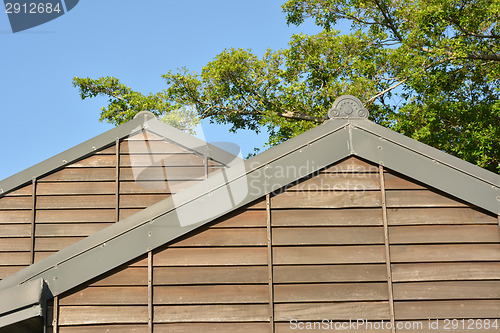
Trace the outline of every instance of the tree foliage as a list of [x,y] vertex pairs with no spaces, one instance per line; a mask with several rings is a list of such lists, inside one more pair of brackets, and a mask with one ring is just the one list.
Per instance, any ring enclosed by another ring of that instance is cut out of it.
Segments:
[[[327,111],[337,96],[349,94],[359,97],[370,111],[372,120],[406,135],[493,171],[500,172],[500,42],[500,0],[397,0],[289,0],[282,6],[288,23],[298,25],[311,18],[325,30],[314,36],[301,34],[292,36],[287,49],[269,50],[260,57],[242,49],[227,49],[206,65],[200,74],[183,69],[163,74],[167,87],[159,93],[146,95],[134,91],[114,78],[74,78],[74,85],[79,87],[82,99],[101,95],[109,97],[109,104],[102,109],[101,118],[119,125],[141,110],[151,110],[158,115],[164,115],[184,105],[195,105],[200,117],[232,125],[232,129],[267,130],[271,146],[303,132],[325,121]],[[351,32],[347,34],[333,29],[339,24],[350,24]]]

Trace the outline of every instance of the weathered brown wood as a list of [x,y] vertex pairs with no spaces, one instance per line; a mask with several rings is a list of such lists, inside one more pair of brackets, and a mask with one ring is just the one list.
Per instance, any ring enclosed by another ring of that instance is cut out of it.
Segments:
[[217,285],[195,286],[154,286],[154,305],[180,304],[220,304],[243,303],[267,303],[269,302],[267,285]]
[[37,224],[42,223],[78,223],[97,222],[110,223],[114,222],[114,216],[115,212],[113,207],[109,209],[76,209],[68,210],[70,209],[60,210],[37,210],[36,222]]
[[121,208],[145,208],[150,206],[160,201],[165,199],[171,195],[164,194],[146,194],[142,195],[130,194],[125,195],[121,195],[119,200]]
[[396,300],[441,300],[464,299],[500,299],[500,281],[441,281],[437,282],[416,282],[398,283],[394,284],[394,296]]
[[148,286],[148,273],[146,267],[129,267],[125,268],[119,267],[119,268],[112,270],[108,272],[103,276],[99,277],[90,283],[92,284],[88,285],[92,287],[95,286]]
[[[397,332],[406,333],[421,332],[444,333],[491,333],[500,332],[500,328],[491,327],[494,323],[495,319],[489,321],[489,325],[485,328],[486,321],[481,319],[477,320],[473,319],[461,320],[457,320],[453,321],[453,319],[444,320],[432,319],[431,321],[427,320],[420,321],[416,320],[406,321],[399,321],[397,325],[401,325],[402,328],[398,328]],[[456,329],[453,328],[455,323]]]
[[35,251],[35,259],[34,261],[35,263],[46,258],[51,255],[57,252],[57,251],[53,250],[55,251],[43,251],[45,252],[39,251]]
[[269,333],[269,324],[265,323],[258,323],[255,322],[251,323],[183,323],[161,324],[154,324],[154,333],[191,333],[195,332],[212,333]]
[[460,208],[402,208],[388,209],[388,221],[389,225],[405,225],[428,224],[496,224],[495,217],[486,214],[480,211],[469,208]]
[[30,237],[26,237],[28,238],[0,238],[0,251],[4,252],[8,252],[13,251],[13,252],[24,251],[30,251],[31,254],[31,245],[32,241]]
[[406,226],[390,227],[389,232],[391,244],[401,244],[450,243],[500,243],[500,235],[498,231],[498,227],[494,225],[449,225],[445,226],[439,225],[424,225],[420,226]]
[[31,235],[31,226],[28,224],[0,224],[0,237],[30,237]]
[[154,314],[154,307],[153,309],[154,300],[153,295],[154,297],[153,282],[153,265],[154,267],[153,260],[153,253],[152,251],[148,251],[148,274],[147,283],[148,281],[147,289],[147,293],[148,315],[148,332],[151,333],[153,332]]
[[[31,211],[27,210],[11,210],[13,211],[5,210],[0,210],[0,223],[13,223],[11,224],[18,223],[25,223],[29,224],[30,222],[31,215]],[[2,200],[1,198],[0,201]]]
[[396,318],[399,320],[426,319],[443,319],[447,318],[458,319],[471,319],[484,318],[498,318],[498,314],[500,313],[500,300],[455,300],[451,301],[413,301],[395,302],[395,308]]
[[37,185],[37,195],[41,196],[54,195],[86,195],[109,194],[114,194],[115,190],[115,183],[111,182],[53,182],[49,183],[41,183]]
[[[67,165],[66,167],[68,168],[97,167],[97,168],[102,167],[115,167],[116,165],[116,161],[113,157],[113,155],[98,155],[96,154],[75,162]],[[111,153],[111,149],[109,152]]]
[[382,209],[383,223],[384,240],[385,252],[386,268],[387,278],[387,285],[389,306],[390,316],[390,321],[392,325],[391,330],[392,333],[395,333],[395,329],[394,324],[395,324],[394,307],[393,287],[392,282],[391,261],[389,233],[388,229],[387,206],[386,190],[385,185],[384,169],[383,165],[379,164],[379,178],[381,190]]
[[30,259],[30,255],[29,251],[25,251],[27,252],[0,252],[0,266],[22,266],[29,265],[31,264]]
[[193,166],[173,167],[153,166],[151,167],[141,169],[124,167],[120,169],[122,181],[130,181],[135,180],[148,181],[169,180],[167,181],[192,180],[203,180],[205,177],[205,171],[203,166]]
[[266,227],[266,210],[246,210],[242,208],[227,214],[210,224],[210,228],[231,228],[235,227],[239,228],[248,227]]
[[278,210],[272,210],[273,226],[352,226],[367,226],[382,225],[382,214],[380,208],[369,208],[365,209],[334,209],[324,210],[302,209]]
[[353,318],[361,318],[369,320],[385,320],[389,319],[389,308],[387,300],[377,302],[348,302],[326,303],[284,303],[275,305],[275,316],[277,321],[290,321],[291,319],[302,320],[320,320],[334,318],[338,321],[345,320],[349,320]]
[[0,279],[3,279],[17,272],[27,266],[1,266],[0,264]]
[[388,300],[387,283],[343,283],[339,284],[325,283],[320,284],[297,284],[275,285],[274,288],[275,303],[318,302],[330,302],[353,301],[369,301]]
[[115,154],[116,148],[113,144],[112,146],[105,148],[95,152],[94,154],[99,155],[113,155]]
[[18,196],[20,197],[6,197],[0,198],[0,210],[30,210],[32,205],[32,197],[30,196],[22,196],[24,197]]
[[489,280],[496,279],[500,280],[500,262],[459,262],[455,263],[429,263],[407,264],[394,264],[392,268],[393,276],[393,280],[398,282],[421,281],[459,280]]
[[274,283],[300,283],[323,282],[374,282],[387,280],[385,264],[364,264],[362,265],[317,265],[295,266],[274,266]]
[[126,209],[120,209],[119,216],[119,220],[122,220],[133,215],[134,214],[144,209],[145,208],[128,208]]
[[267,266],[235,266],[233,267],[228,266],[224,267],[154,267],[154,285],[182,285],[205,284],[263,284],[268,282]]
[[200,231],[193,234],[189,234],[177,241],[172,242],[169,246],[172,247],[177,247],[224,246],[253,246],[266,245],[266,229],[262,228],[245,228],[243,229],[201,229]]
[[115,177],[115,168],[111,167],[106,167],[94,168],[66,168],[51,174],[43,177],[39,179],[39,182],[52,182],[69,181],[73,182],[96,181],[114,181]]
[[331,166],[324,169],[322,172],[338,173],[355,172],[369,172],[378,173],[378,166],[364,161],[359,159],[355,157],[349,157],[349,158]]
[[289,247],[274,247],[273,251],[274,265],[295,264],[325,264],[348,263],[380,263],[385,262],[385,254],[383,245],[369,245],[364,246],[341,246]]
[[32,193],[32,184],[28,184],[30,185],[26,185],[18,189],[8,192],[1,197],[4,197],[25,196],[30,196]]
[[[153,164],[158,164],[160,163],[165,166],[204,166],[204,159],[200,156],[194,154],[188,153],[178,153],[174,154],[160,153],[155,154],[133,154],[121,155],[120,162],[120,167],[142,167],[149,166]],[[208,165],[216,165],[212,162],[208,161]]]
[[267,261],[268,274],[267,297],[268,295],[267,303],[268,301],[269,323],[269,333],[275,333],[274,320],[274,303],[275,299],[274,292],[273,264],[273,235],[271,205],[271,195],[267,193],[266,198],[266,225],[267,255],[268,263]]
[[37,237],[35,245],[35,252],[54,251],[58,251],[75,243],[80,240],[86,237]]
[[37,199],[37,209],[76,209],[87,208],[91,209],[102,208],[109,208],[114,209],[115,205],[115,195],[81,195],[79,196],[39,196]]
[[158,140],[149,140],[145,141],[139,140],[125,140],[121,142],[120,147],[121,154],[143,154],[146,152],[149,154],[162,154],[169,153],[167,154],[176,153],[188,153],[188,151],[174,144]]
[[181,322],[255,322],[259,321],[264,322],[268,322],[268,306],[265,304],[230,304],[226,305],[187,305],[155,306],[155,323]]
[[371,173],[321,173],[317,175],[288,188],[287,191],[353,191],[376,190],[380,189],[380,187],[377,174]]
[[327,245],[334,244],[338,245],[343,244],[384,244],[384,236],[382,227],[368,227],[306,227],[276,228],[273,229],[273,245]]
[[125,332],[130,333],[147,333],[147,325],[135,324],[122,325],[116,324],[112,324],[110,325],[95,325],[73,326],[66,326],[60,327],[59,332],[62,333],[93,333],[97,332],[116,333],[121,333]]
[[229,248],[169,248],[154,254],[155,265],[160,266],[201,266],[205,265],[209,266],[218,265],[267,265],[267,251],[266,247],[233,247]]
[[408,262],[421,262],[456,261],[500,261],[500,244],[447,244],[445,245],[391,245],[391,259],[393,263]]
[[53,300],[52,315],[52,323],[51,321],[52,327],[52,332],[54,333],[58,333],[59,331],[59,322],[58,318],[59,312],[59,296],[54,296]]
[[37,225],[35,236],[40,237],[84,237],[88,236],[105,228],[113,224],[111,223],[79,223],[63,224],[60,223],[56,224],[41,224]]
[[199,180],[172,181],[165,182],[164,180],[154,181],[142,181],[120,181],[120,194],[148,194],[163,193],[168,194],[177,193],[199,182]]
[[118,306],[61,306],[59,314],[59,323],[61,326],[66,325],[82,325],[103,324],[126,323],[147,323],[147,306]]
[[146,130],[142,130],[141,132],[134,134],[132,134],[125,138],[124,141],[132,141],[136,140],[143,141],[163,141],[163,138],[150,132]]
[[442,194],[428,190],[386,190],[387,206],[390,207],[465,207],[468,206],[464,203],[448,197]]
[[120,140],[118,137],[115,142],[116,147],[115,164],[115,186],[114,190],[115,198],[115,222],[118,222],[120,219],[120,199],[121,201],[120,194],[120,144]]
[[282,193],[273,197],[272,202],[273,209],[284,208],[333,208],[356,207],[378,207],[381,205],[380,196],[380,191],[376,191],[336,192],[293,192],[292,191]]
[[422,185],[417,182],[405,177],[388,172],[384,173],[385,188],[388,190],[396,190],[419,189],[425,189],[428,188]]
[[86,305],[147,305],[147,287],[137,286],[128,286],[120,287],[116,286],[114,287],[91,287],[79,288],[75,291],[61,296],[59,302],[61,306],[72,305],[76,306],[77,305],[81,306]]

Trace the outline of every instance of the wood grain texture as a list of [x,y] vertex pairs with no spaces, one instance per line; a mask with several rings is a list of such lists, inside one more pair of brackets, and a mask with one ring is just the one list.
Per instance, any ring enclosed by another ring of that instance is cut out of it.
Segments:
[[[2,197],[24,196],[28,196],[32,194],[33,188],[32,184],[28,184],[30,185],[25,185],[19,188],[6,193]],[[1,201],[1,197],[0,199]]]
[[165,199],[171,195],[165,194],[142,194],[138,195],[132,194],[128,194],[126,195],[121,195],[119,200],[120,204],[120,208],[145,208],[150,206]]
[[301,181],[297,184],[287,188],[287,191],[354,191],[375,190],[380,189],[380,186],[377,174],[371,173],[321,173],[308,179]]
[[382,213],[380,208],[369,208],[367,209],[327,209],[323,210],[315,209],[300,209],[278,210],[274,210],[271,212],[272,216],[272,225],[275,226],[367,226],[382,225]]
[[168,248],[154,254],[154,261],[156,266],[214,266],[237,265],[267,265],[267,251],[265,247],[233,247],[229,248]]
[[387,281],[385,264],[363,264],[361,265],[318,265],[296,266],[277,266],[273,267],[275,283],[300,283],[323,282],[366,282]]
[[60,296],[59,302],[61,306],[68,305],[80,306],[85,305],[147,305],[147,287],[137,286],[122,286],[120,287],[114,286],[112,287],[93,287],[77,288],[77,290]]
[[187,153],[188,151],[182,148],[177,145],[159,140],[125,140],[120,143],[120,153],[125,155],[126,154],[142,154],[146,153],[151,154],[162,154],[169,153],[167,154],[178,153]]
[[[203,180],[205,175],[205,168],[202,166],[169,167],[155,166],[144,168],[138,168],[124,167],[120,168],[120,181],[131,181],[135,180],[146,181],[151,181],[166,180],[170,181],[187,180]],[[212,171],[212,168],[208,168]]]
[[498,318],[500,311],[500,300],[455,300],[451,301],[415,301],[395,302],[395,309],[396,319],[401,320],[424,319],[444,319],[446,318],[461,319],[494,318]]
[[335,164],[324,169],[322,172],[329,173],[337,173],[358,172],[369,172],[378,173],[378,166],[369,162],[364,161],[355,157],[350,157],[340,162]]
[[275,317],[277,321],[290,321],[290,319],[303,320],[322,320],[326,318],[335,318],[335,320],[349,320],[353,318],[361,318],[371,320],[385,320],[389,319],[389,306],[388,302],[338,302],[334,303],[281,303],[275,305]]
[[304,246],[300,247],[273,247],[274,265],[307,264],[315,264],[370,263],[380,263],[385,262],[385,253],[383,245],[369,245],[365,246],[322,246],[308,247]]
[[225,267],[154,267],[154,285],[188,285],[211,284],[262,284],[267,282],[267,268],[264,266],[243,266]]
[[155,323],[184,322],[263,322],[268,321],[268,306],[265,304],[230,304],[226,305],[163,305],[154,307],[155,319]]
[[142,325],[132,324],[126,325],[113,324],[109,325],[96,325],[74,326],[65,326],[59,327],[59,333],[93,333],[97,332],[116,333],[121,333],[125,332],[134,333],[147,333],[147,325]]
[[31,264],[30,259],[30,254],[27,250],[27,252],[0,252],[0,266],[24,266],[29,265]]
[[203,157],[194,154],[186,153],[169,154],[167,153],[157,153],[155,154],[133,154],[121,155],[120,162],[120,167],[129,167],[148,166],[153,164],[157,164],[165,166],[203,166],[204,164]]
[[17,272],[27,266],[2,266],[0,262],[0,279],[3,279]]
[[327,283],[319,284],[293,284],[275,285],[274,289],[275,303],[318,302],[328,302],[351,301],[369,301],[388,300],[387,283],[343,283],[339,284]]
[[115,168],[111,167],[103,168],[105,167],[95,168],[92,167],[88,168],[66,168],[55,172],[36,180],[41,183],[44,182],[62,182],[66,181],[71,182],[99,181],[114,181],[115,177]]
[[120,266],[91,281],[89,284],[90,287],[95,286],[147,286],[147,267],[126,267]]
[[397,190],[418,189],[426,189],[429,188],[409,178],[389,172],[385,172],[384,174],[385,188],[388,190]]
[[240,228],[261,227],[266,228],[266,210],[252,210],[238,209],[221,217],[215,220],[210,224],[210,228],[231,228],[235,227]]
[[386,193],[387,203],[387,207],[465,207],[468,206],[464,203],[439,193],[428,190],[387,190]]
[[116,167],[116,160],[113,155],[96,154],[91,156],[90,156],[80,160],[67,165],[66,168],[97,167]]
[[37,210],[36,219],[37,225],[43,223],[110,223],[114,222],[115,216],[115,211],[112,207],[107,209],[71,209],[59,210],[55,209],[49,210]]
[[171,181],[165,182],[164,180],[152,181],[132,181],[120,181],[120,194],[153,194],[160,193],[169,194],[176,193],[196,184],[200,181],[198,180]]
[[13,211],[5,210],[0,210],[0,223],[7,223],[11,224],[18,223],[30,223],[31,219],[31,211],[29,210],[11,210]]
[[200,231],[193,234],[189,234],[170,244],[169,247],[206,247],[229,246],[263,246],[267,244],[266,239],[266,229],[262,228],[227,229],[202,229]]
[[500,261],[500,244],[447,244],[445,245],[391,245],[391,259],[393,263],[406,262],[432,262],[455,261]]
[[[386,328],[387,322],[382,323],[378,321],[372,321],[366,324],[360,322],[359,325],[355,321],[351,322],[341,321],[334,320],[332,323],[328,323],[321,325],[320,321],[306,323],[302,322],[303,326],[299,326],[299,323],[291,323],[289,322],[276,324],[276,333],[289,333],[298,332],[301,327],[303,331],[310,332],[331,332],[354,333],[389,333],[392,331]],[[341,328],[343,324],[345,329]]]
[[153,301],[155,305],[182,304],[220,304],[243,303],[268,303],[268,294],[267,285],[261,285],[217,285],[195,286],[155,286],[153,293],[154,296]]
[[43,183],[37,184],[37,196],[58,195],[86,195],[93,194],[91,195],[102,194],[113,194],[115,191],[115,182],[53,182],[51,183]]
[[147,306],[118,306],[61,306],[59,314],[59,325],[81,325],[104,324],[127,323],[147,323]]
[[389,225],[409,225],[432,224],[496,224],[496,218],[477,210],[466,207],[461,208],[398,208],[388,209],[388,221]]
[[29,224],[0,224],[0,238],[7,237],[30,237],[31,233],[31,228]]
[[356,207],[379,207],[381,204],[380,193],[379,191],[333,192],[293,192],[291,191],[282,193],[273,197],[271,203],[273,209],[286,208],[333,208]]
[[437,225],[424,225],[420,226],[401,226],[389,228],[389,236],[391,244],[415,244],[438,243],[500,243],[500,234],[498,231],[498,226],[492,225],[451,225],[447,226]]
[[85,238],[86,237],[37,237],[35,241],[35,251],[40,252],[50,251],[55,252],[53,251],[58,251],[71,245]]
[[441,300],[464,299],[500,299],[500,281],[442,281],[438,282],[418,282],[398,283],[394,284],[394,296],[396,300]]
[[24,238],[0,238],[0,252],[13,252],[26,251],[30,251],[31,245],[31,239],[28,237]]
[[115,201],[115,195],[80,195],[78,196],[38,196],[37,199],[36,206],[37,210],[40,209],[80,209],[84,208],[93,209],[100,208],[104,209],[106,208],[110,209],[114,207]]
[[[484,328],[485,320],[476,320],[472,319],[463,321],[459,320],[456,321],[456,329],[453,328],[453,322],[450,320],[442,320],[434,319],[429,322],[429,320],[419,321],[420,320],[404,321],[397,322],[397,325],[401,325],[401,328],[398,328],[397,332],[407,333],[419,331],[421,332],[444,333],[485,333],[491,333],[500,332],[500,326],[497,328],[491,327],[494,323],[495,319],[490,320],[488,328]],[[496,320],[497,324],[500,320]]]
[[260,323],[254,322],[252,323],[183,323],[161,324],[154,324],[154,333],[191,333],[195,332],[214,333],[269,333],[269,323]]
[[455,263],[429,263],[407,264],[392,264],[393,280],[398,282],[421,281],[463,280],[485,280],[500,279],[500,262],[459,262]]
[[38,237],[85,237],[97,232],[113,224],[111,223],[76,223],[66,224],[58,223],[56,224],[40,224],[36,226],[35,235]]
[[309,227],[305,228],[299,227],[291,228],[273,228],[273,245],[328,245],[332,244],[336,245],[351,244],[384,244],[384,236],[382,227]]
[[32,200],[31,196],[17,196],[15,197],[4,197],[0,198],[0,210],[27,210],[31,209],[32,201]]

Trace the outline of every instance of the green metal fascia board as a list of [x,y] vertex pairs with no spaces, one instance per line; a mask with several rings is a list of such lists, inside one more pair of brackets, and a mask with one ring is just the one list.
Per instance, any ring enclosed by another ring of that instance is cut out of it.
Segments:
[[37,279],[21,285],[16,285],[9,288],[0,290],[0,317],[14,309],[20,309],[35,304],[41,303],[44,297],[46,290],[46,286],[43,279]]
[[388,168],[403,174],[484,209],[495,214],[500,214],[500,176],[407,137],[366,120],[351,120],[353,150],[356,155],[376,163],[382,164]]
[[225,214],[312,173],[350,155],[347,121],[330,121],[289,141],[230,168],[226,169],[191,187],[103,230],[28,267],[0,281],[0,289],[9,287],[35,279],[44,278],[53,295],[57,295],[131,260]]
[[[44,322],[42,318],[46,310],[39,304],[32,306],[9,314],[5,316],[0,317],[0,333],[16,333],[43,332],[43,324]],[[40,317],[40,320],[26,324],[25,323],[31,319],[36,317]]]

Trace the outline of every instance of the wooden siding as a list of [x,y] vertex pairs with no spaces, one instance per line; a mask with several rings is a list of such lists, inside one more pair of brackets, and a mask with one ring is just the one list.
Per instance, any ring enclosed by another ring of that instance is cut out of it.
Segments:
[[119,149],[114,145],[68,165],[25,186],[0,197],[0,280],[19,270],[56,252],[96,232],[153,204],[206,178],[207,174],[221,169],[222,165],[208,158],[206,167],[204,157],[148,133],[133,135],[119,142]]
[[[497,217],[406,177],[355,158],[350,158],[272,194],[268,200],[264,197],[176,240],[132,262],[61,295],[52,312],[56,311],[58,332],[122,332],[296,332],[299,323],[317,326],[306,331],[321,332],[321,320],[332,320],[331,325],[349,324],[350,319],[368,320],[370,324],[346,327],[342,332],[467,332],[467,329],[445,330],[446,319],[469,320],[500,320],[500,236]],[[62,216],[43,215],[46,227],[36,231],[42,235],[52,232],[57,239],[82,237],[79,230],[89,224],[72,216],[72,229],[60,229]],[[5,233],[27,235],[21,221],[5,229]],[[121,208],[120,215],[135,212],[142,208],[131,205]],[[154,189],[144,193],[128,184],[134,195],[157,195]],[[49,244],[41,242],[34,247],[45,253],[51,252]],[[405,329],[404,324],[422,325],[422,329]],[[392,322],[401,326],[394,330],[383,325]],[[107,208],[89,209],[94,214],[103,213]],[[23,247],[20,240],[4,247]],[[438,324],[437,329],[429,329],[429,319]],[[498,332],[498,329],[477,329],[478,332]],[[83,208],[71,207],[64,211],[77,211]],[[45,211],[58,212],[53,207]]]

